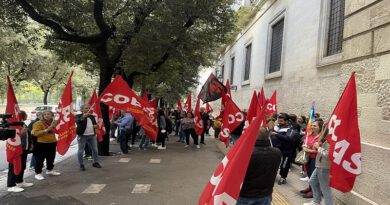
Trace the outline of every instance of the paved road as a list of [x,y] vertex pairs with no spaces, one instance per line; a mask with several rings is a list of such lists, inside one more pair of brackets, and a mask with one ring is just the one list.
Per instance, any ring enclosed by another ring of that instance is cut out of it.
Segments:
[[[29,177],[26,181],[34,181],[35,186],[28,189],[23,193],[13,194],[7,194],[4,190],[0,190],[0,204],[60,204],[70,204],[119,205],[125,204],[140,205],[191,205],[196,204],[202,190],[209,179],[215,168],[223,158],[223,154],[219,150],[211,138],[206,140],[207,145],[198,150],[194,147],[184,148],[184,144],[175,142],[177,139],[171,136],[171,140],[167,143],[168,150],[161,150],[151,149],[146,151],[134,150],[128,155],[118,155],[107,157],[101,157],[102,170],[91,167],[90,161],[86,163],[87,172],[80,172],[76,160],[76,156],[72,156],[55,166],[64,174],[58,177],[49,177],[45,180],[41,181],[36,181]],[[146,193],[131,193],[137,184],[150,184],[150,190]],[[111,146],[111,151],[119,151],[119,147],[115,142]],[[150,159],[160,159],[161,163],[150,163]],[[92,191],[99,191],[99,193],[82,193]],[[91,184],[98,184],[90,189]],[[125,158],[131,158],[127,163]],[[121,160],[125,162],[118,162]]]

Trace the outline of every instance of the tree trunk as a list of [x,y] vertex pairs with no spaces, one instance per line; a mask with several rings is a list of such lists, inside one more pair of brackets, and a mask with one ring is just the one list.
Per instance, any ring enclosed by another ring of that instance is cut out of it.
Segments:
[[48,103],[48,98],[47,100],[48,96],[49,90],[45,90],[44,93],[43,101],[44,105],[47,105]]
[[[106,48],[106,44],[102,44],[94,48],[93,52],[97,58],[100,67],[99,78],[99,96],[104,90],[111,82],[112,77],[114,68],[117,62],[111,62],[108,56]],[[110,123],[108,106],[102,103],[100,103],[101,107],[101,110],[105,128],[106,129],[106,133],[103,137],[103,141],[98,143],[98,154],[101,156],[109,156],[109,146],[110,142],[109,138],[110,130]]]

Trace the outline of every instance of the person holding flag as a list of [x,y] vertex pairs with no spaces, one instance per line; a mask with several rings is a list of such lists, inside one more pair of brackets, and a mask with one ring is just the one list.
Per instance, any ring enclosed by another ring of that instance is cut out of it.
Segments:
[[[31,134],[26,125],[24,125],[21,130],[21,143],[23,151],[22,155],[21,156],[21,168],[22,168],[19,174],[15,176],[14,169],[14,165],[11,163],[9,163],[8,175],[7,182],[8,192],[19,192],[24,191],[23,187],[24,188],[30,187],[34,185],[33,183],[24,182],[23,178],[24,176],[24,172],[26,167],[27,155],[32,152],[33,146],[33,142]],[[22,121],[28,120],[27,119],[27,115],[25,111],[20,111],[20,116]]]
[[78,161],[80,165],[80,169],[81,171],[85,171],[86,170],[83,162],[83,154],[86,144],[88,144],[88,146],[91,150],[92,155],[93,159],[93,163],[92,166],[96,168],[101,168],[101,166],[98,162],[97,142],[96,131],[98,127],[95,117],[91,114],[91,106],[87,104],[81,106],[82,114],[80,114],[76,115],[76,122],[77,126],[76,133],[77,131],[78,151]]
[[[309,133],[307,138],[302,146],[302,148],[306,155],[309,155],[309,159],[306,165],[306,169],[308,177],[310,178],[315,168],[316,159],[317,151],[314,147],[314,143],[318,142],[319,139],[321,134],[321,127],[322,129],[324,123],[322,119],[318,118],[320,119],[318,119],[312,123],[308,123],[311,124],[311,133]],[[304,193],[303,198],[312,198],[313,196],[312,190],[310,186],[309,187],[299,192]]]
[[[315,162],[315,169],[312,174],[310,178],[309,183],[313,193],[313,201],[302,204],[305,205],[320,205],[321,199],[322,197],[324,200],[326,205],[333,205],[333,196],[331,188],[329,184],[330,175],[329,172],[330,168],[329,151],[329,145],[326,140],[326,135],[325,138],[321,136],[320,142],[316,142],[313,146],[317,150],[317,154]],[[323,133],[327,133],[326,131]]]
[[37,137],[37,141],[35,149],[36,157],[35,175],[35,179],[40,180],[46,179],[42,175],[42,169],[44,160],[46,159],[46,170],[47,168],[46,174],[56,176],[60,175],[61,173],[54,170],[54,162],[56,154],[57,138],[56,140],[55,134],[53,130],[57,122],[53,118],[54,114],[50,111],[43,111],[43,120],[37,121],[39,122],[34,123],[33,127],[32,134]]
[[272,201],[272,196],[273,188],[279,165],[281,161],[282,155],[279,149],[270,146],[269,133],[266,128],[261,128],[259,131],[253,152],[248,166],[237,203],[237,205],[258,204],[266,205],[270,205]]

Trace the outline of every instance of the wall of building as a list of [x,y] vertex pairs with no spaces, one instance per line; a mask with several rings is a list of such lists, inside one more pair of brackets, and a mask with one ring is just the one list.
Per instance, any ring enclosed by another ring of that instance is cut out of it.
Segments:
[[[224,80],[229,79],[231,64],[230,58],[234,55],[235,59],[234,85],[238,88],[232,94],[234,100],[241,109],[248,108],[253,91],[264,87],[266,96],[270,97],[275,89],[278,93],[278,111],[283,112],[307,115],[312,101],[316,102],[316,109],[326,120],[330,116],[352,72],[356,72],[358,96],[358,108],[362,147],[362,162],[363,166],[362,175],[358,177],[353,192],[346,194],[336,193],[338,204],[389,204],[390,189],[390,161],[390,125],[390,0],[345,0],[345,12],[343,50],[339,60],[323,63],[319,55],[323,38],[322,31],[324,5],[327,0],[318,1],[296,0],[292,1],[284,0],[269,0],[258,14],[250,26],[237,37],[237,41],[226,50],[226,54],[222,57],[218,65],[225,65]],[[283,12],[285,16],[281,76],[274,78],[266,79],[266,64],[270,22]],[[251,68],[249,84],[243,84],[243,80],[245,61],[245,46],[252,42]]]

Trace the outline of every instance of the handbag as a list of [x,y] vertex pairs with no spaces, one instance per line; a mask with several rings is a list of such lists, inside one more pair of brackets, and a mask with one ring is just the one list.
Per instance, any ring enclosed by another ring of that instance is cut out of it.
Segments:
[[306,165],[309,159],[309,157],[310,153],[307,153],[302,150],[297,154],[297,155],[295,159],[295,163],[303,165]]

